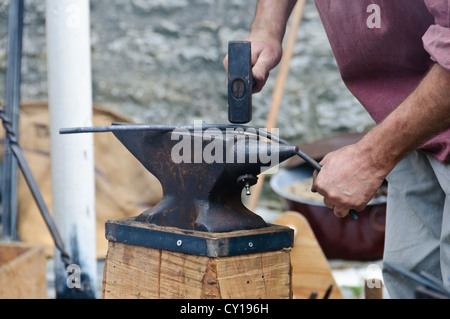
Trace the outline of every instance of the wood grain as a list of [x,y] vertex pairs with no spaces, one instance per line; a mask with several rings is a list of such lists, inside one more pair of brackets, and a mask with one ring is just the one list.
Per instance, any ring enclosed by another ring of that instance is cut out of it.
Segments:
[[290,251],[286,250],[219,258],[206,257],[137,246],[110,241],[104,271],[102,298],[106,299],[113,298],[134,298],[181,299],[213,299],[244,298],[248,299],[261,298],[288,298],[292,296],[291,292]]

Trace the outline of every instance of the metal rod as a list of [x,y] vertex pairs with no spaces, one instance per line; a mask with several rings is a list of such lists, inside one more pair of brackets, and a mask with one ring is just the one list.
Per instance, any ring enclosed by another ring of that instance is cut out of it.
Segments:
[[68,265],[70,264],[70,255],[66,252],[60,235],[49,212],[28,164],[22,150],[19,145],[17,137],[12,128],[12,123],[6,114],[4,109],[0,107],[0,118],[4,127],[6,138],[9,142],[8,146],[17,161],[18,165],[21,170],[39,209],[49,230],[57,248],[60,251],[63,262]]
[[[194,130],[198,127],[188,125],[184,126],[170,125],[163,125],[129,124],[113,123],[113,125],[107,126],[80,127],[64,128],[59,129],[60,134],[92,133],[104,132],[123,131],[171,131],[179,129]],[[214,128],[222,130],[229,129],[243,129],[245,130],[254,128],[247,126],[240,125],[214,124],[203,124],[200,129],[207,129]]]
[[[8,40],[8,56],[6,82],[6,113],[12,122],[12,129],[17,136],[18,132],[18,119],[20,99],[20,83],[21,79],[20,74],[21,66],[22,44],[23,16],[24,0],[11,0],[9,7]],[[16,225],[17,217],[17,163],[15,158],[11,152],[9,145],[10,141],[6,138],[4,143],[2,191],[2,239],[17,240],[17,229]]]
[[30,169],[21,149],[17,143],[11,143],[10,147],[15,156],[15,157],[27,183],[43,217],[53,239],[56,247],[60,251],[62,259],[66,266],[67,267],[70,263],[70,255],[66,252],[60,235],[49,212]]
[[332,283],[327,289],[324,295],[323,299],[329,299],[330,296],[333,288],[333,287]]

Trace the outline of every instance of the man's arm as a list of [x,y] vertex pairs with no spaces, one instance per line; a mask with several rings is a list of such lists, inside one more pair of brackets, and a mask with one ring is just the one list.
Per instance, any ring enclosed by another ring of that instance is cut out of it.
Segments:
[[334,209],[335,216],[344,217],[351,208],[361,211],[373,196],[387,175],[399,161],[411,151],[415,149],[434,136],[450,127],[450,72],[436,63],[414,91],[388,116],[368,133],[357,143],[328,154],[321,162],[322,168],[319,174],[315,174],[312,190],[317,191],[324,196],[324,201],[327,206]]
[[[286,28],[286,25],[293,8],[296,4],[296,0],[258,0],[255,16],[249,34],[244,40],[251,41],[252,61],[252,70],[254,82],[253,93],[260,92],[268,78],[270,70],[274,68],[280,61],[282,54],[282,43]],[[228,68],[228,56],[226,56],[223,62],[226,71]]]

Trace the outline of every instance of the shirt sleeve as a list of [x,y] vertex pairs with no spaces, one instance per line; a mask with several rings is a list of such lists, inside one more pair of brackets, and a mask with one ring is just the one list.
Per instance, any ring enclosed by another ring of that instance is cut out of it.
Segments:
[[432,59],[443,67],[450,71],[450,0],[424,0],[425,3],[430,13],[434,16],[435,24],[431,25],[425,33],[422,38],[425,50],[429,53]]

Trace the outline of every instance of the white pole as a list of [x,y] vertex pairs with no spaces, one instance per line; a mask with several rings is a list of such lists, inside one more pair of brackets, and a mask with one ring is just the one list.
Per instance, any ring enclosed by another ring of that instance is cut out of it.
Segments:
[[47,65],[48,69],[48,92],[50,119],[53,210],[55,221],[73,265],[67,270],[59,259],[55,258],[56,298],[95,298],[96,276],[95,198],[93,140],[93,134],[59,135],[59,128],[92,125],[92,82],[91,77],[89,0],[46,0]]

